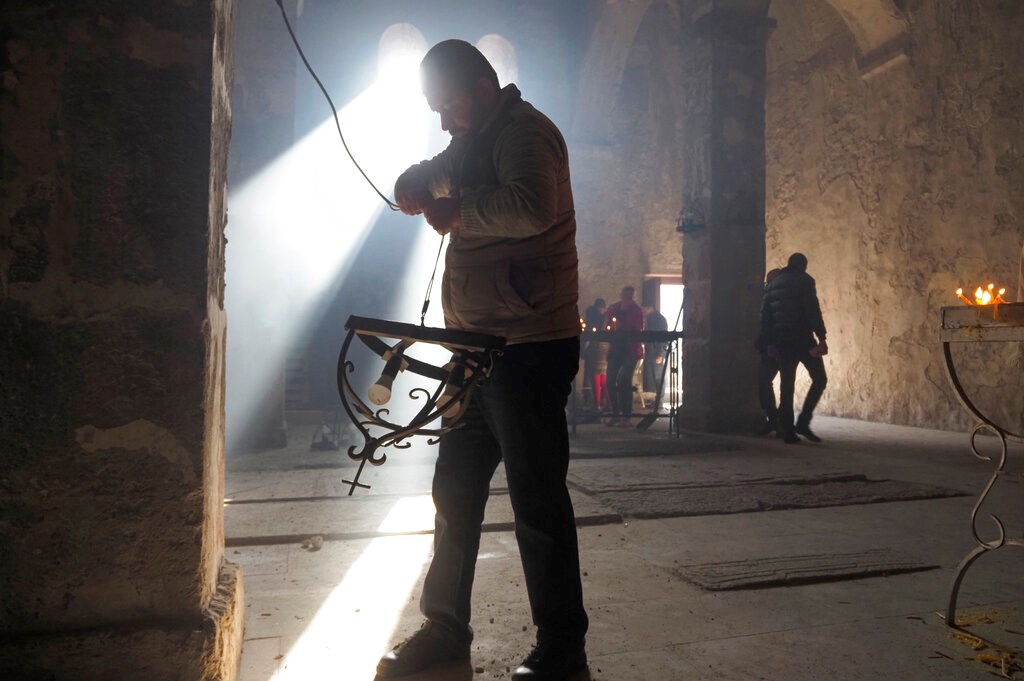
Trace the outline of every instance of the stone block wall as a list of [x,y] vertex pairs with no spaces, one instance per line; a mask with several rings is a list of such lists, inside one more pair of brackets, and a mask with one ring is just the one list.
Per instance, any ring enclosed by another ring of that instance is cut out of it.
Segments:
[[[829,330],[829,382],[820,411],[881,422],[959,429],[969,424],[946,379],[938,333],[939,308],[957,303],[953,290],[995,281],[1015,297],[1024,232],[1024,48],[1024,4],[992,0],[908,1],[897,17],[907,25],[903,53],[886,69],[864,71],[853,34],[832,5],[823,1],[772,4],[778,27],[769,44],[767,112],[767,267],[779,266],[793,250],[807,254]],[[1018,425],[1024,402],[1024,367],[1019,349],[1005,344],[987,344],[983,347],[956,347],[955,357],[965,366],[968,389],[1005,422]]]
[[0,649],[0,675],[9,678],[232,679],[241,645],[241,585],[237,569],[222,559],[224,359],[223,266],[227,145],[230,131],[231,0],[127,3],[93,0],[85,2],[7,3],[0,11],[2,46],[0,225],[0,628],[6,635]]

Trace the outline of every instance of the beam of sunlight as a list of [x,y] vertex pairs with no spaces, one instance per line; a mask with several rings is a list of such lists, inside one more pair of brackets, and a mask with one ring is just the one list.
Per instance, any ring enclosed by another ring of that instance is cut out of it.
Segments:
[[[373,539],[347,572],[342,580],[330,593],[306,629],[287,653],[270,681],[360,679],[371,679],[380,656],[389,646],[395,627],[428,558],[433,538],[431,534],[381,537]],[[396,503],[378,528],[383,532],[419,531],[432,522],[434,511],[430,496],[405,497]]]
[[430,494],[417,496],[404,497],[398,501],[378,528],[381,533],[406,533],[419,532],[432,529],[435,510]]
[[[346,157],[332,119],[328,119],[257,175],[229,193],[226,306],[229,314],[228,414],[229,438],[240,435],[265,401],[268,390],[281,375],[288,349],[320,317],[385,206]],[[420,93],[417,64],[426,46],[405,42],[380,55],[378,81],[338,112],[351,151],[382,192],[389,194],[399,173],[411,164],[428,156],[433,118]],[[434,261],[428,247],[416,256]],[[410,229],[430,235],[431,231],[422,225]],[[395,271],[404,271],[407,263],[395,262]]]

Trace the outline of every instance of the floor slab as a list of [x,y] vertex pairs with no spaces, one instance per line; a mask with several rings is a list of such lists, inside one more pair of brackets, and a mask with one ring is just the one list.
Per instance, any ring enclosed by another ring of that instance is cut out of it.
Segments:
[[[990,679],[997,669],[985,661],[1000,651],[1019,651],[1024,639],[1022,551],[1011,547],[986,554],[966,574],[960,596],[960,616],[970,630],[992,642],[977,651],[942,621],[956,564],[975,544],[970,521],[975,498],[991,477],[992,465],[972,458],[964,435],[822,417],[814,423],[825,444],[788,446],[772,438],[670,436],[657,425],[645,433],[583,425],[578,430],[568,477],[578,516],[584,591],[591,623],[587,647],[594,681],[769,680],[773,681],[899,679],[903,681]],[[371,681],[377,657],[420,624],[417,602],[430,551],[430,480],[434,453],[427,447],[395,457],[366,477],[374,486],[349,497],[339,481],[353,472],[335,453],[309,452],[258,453],[229,462],[228,497],[242,503],[228,505],[229,558],[245,567],[247,610],[241,681],[337,679]],[[493,481],[474,590],[474,640],[471,666],[419,681],[506,679],[533,643],[533,630],[501,471]],[[913,573],[723,591],[708,590],[680,575],[681,566],[743,561],[755,572],[796,556],[887,552],[936,569]],[[756,506],[729,513],[743,490],[781,480],[821,480],[831,476],[850,476],[964,493],[918,498],[891,494],[875,503],[856,503],[856,495],[784,510]],[[1013,538],[1024,534],[1019,447],[1010,458],[1015,472],[1003,477],[979,514],[978,532],[989,539],[997,529],[987,515],[997,513]],[[664,495],[679,495],[667,517],[641,518],[652,507],[668,506]],[[693,508],[695,495],[704,495],[705,513],[680,514],[678,508]],[[245,537],[291,536],[294,542],[259,544]],[[638,493],[630,506],[607,493],[625,489]],[[297,540],[319,534],[326,539],[317,547]],[[660,488],[661,499],[639,493]]]

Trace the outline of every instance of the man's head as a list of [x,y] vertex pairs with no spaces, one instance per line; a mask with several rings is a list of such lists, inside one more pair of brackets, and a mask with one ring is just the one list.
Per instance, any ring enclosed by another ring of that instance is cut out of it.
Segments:
[[769,283],[780,274],[782,270],[779,268],[773,268],[766,273],[765,278],[765,284]]
[[602,298],[597,298],[592,306],[597,310],[602,311],[606,309],[606,301]]
[[495,70],[482,53],[470,43],[452,38],[437,44],[429,50],[420,65],[423,92],[431,109],[439,114],[442,129],[455,137],[464,136],[477,129],[486,115],[495,105],[499,86]]
[[808,262],[807,258],[803,253],[795,252],[789,258],[787,264],[787,268],[793,270],[801,272],[805,272],[807,268]]
[[633,300],[635,293],[634,287],[630,286],[625,286],[621,291],[620,296],[620,300],[624,302]]

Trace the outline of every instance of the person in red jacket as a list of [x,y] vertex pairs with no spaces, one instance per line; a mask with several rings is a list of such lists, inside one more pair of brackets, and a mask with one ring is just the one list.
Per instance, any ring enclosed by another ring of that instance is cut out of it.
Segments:
[[[612,416],[606,426],[632,427],[633,377],[637,364],[644,356],[643,343],[614,340],[611,345],[608,360],[608,369],[609,391],[612,401]],[[635,289],[631,286],[626,286],[621,291],[620,300],[610,306],[606,313],[606,326],[615,331],[642,331],[644,327],[644,318],[643,309],[634,301]]]

